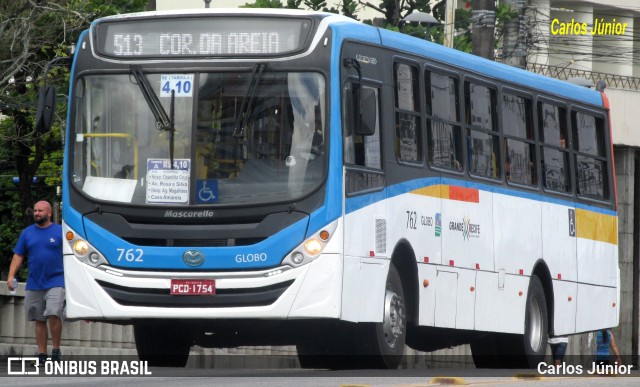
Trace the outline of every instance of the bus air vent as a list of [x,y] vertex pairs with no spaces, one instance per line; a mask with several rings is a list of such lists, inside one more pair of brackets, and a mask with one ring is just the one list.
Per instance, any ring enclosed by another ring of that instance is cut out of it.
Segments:
[[386,243],[387,245],[386,236],[386,219],[380,218],[375,218],[375,245],[376,255],[386,255]]

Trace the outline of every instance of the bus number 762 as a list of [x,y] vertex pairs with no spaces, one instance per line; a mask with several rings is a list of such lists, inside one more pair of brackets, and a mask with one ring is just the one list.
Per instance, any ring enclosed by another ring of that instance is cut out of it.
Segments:
[[144,253],[142,249],[130,249],[118,248],[117,250],[119,254],[117,261],[119,262],[123,260],[123,259],[129,262],[143,262],[143,258],[142,258]]

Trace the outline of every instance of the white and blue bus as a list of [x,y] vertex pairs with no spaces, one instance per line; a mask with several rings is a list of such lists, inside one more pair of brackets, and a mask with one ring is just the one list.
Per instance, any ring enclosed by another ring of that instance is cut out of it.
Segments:
[[478,367],[535,366],[545,353],[548,335],[569,335],[618,325],[620,307],[615,179],[607,101],[604,93],[530,73],[333,14],[299,11],[209,10],[128,14],[96,20],[80,38],[73,58],[66,134],[63,198],[64,257],[68,318],[133,325],[138,355],[160,365],[185,365],[191,346],[296,345],[302,367],[398,367],[407,345],[420,351],[469,342]]

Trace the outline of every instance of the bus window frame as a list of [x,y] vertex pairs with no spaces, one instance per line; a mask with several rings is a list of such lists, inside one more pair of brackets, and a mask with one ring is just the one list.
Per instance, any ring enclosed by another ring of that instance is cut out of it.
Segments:
[[[466,73],[445,67],[435,63],[426,61],[422,67],[420,76],[422,80],[421,87],[421,91],[424,95],[422,103],[424,127],[425,137],[424,135],[425,151],[425,163],[430,170],[462,176],[467,175],[468,163],[466,137],[466,124],[464,118],[464,106],[465,108],[463,89],[464,78]],[[429,162],[430,150],[428,144],[428,124],[434,115],[426,112],[426,105],[427,99],[426,92],[426,72],[434,72],[457,80],[458,96],[458,113],[460,121],[456,123],[451,121],[445,121],[438,118],[439,122],[446,122],[451,125],[460,127],[461,145],[461,159],[462,165],[460,169],[448,168]]]
[[[521,183],[507,179],[506,172],[506,168],[503,167],[504,175],[504,180],[508,186],[515,186],[531,190],[537,190],[541,185],[541,180],[540,167],[541,167],[539,147],[540,143],[538,133],[536,132],[537,126],[537,112],[535,104],[535,94],[503,83],[498,89],[498,120],[499,130],[502,138],[500,143],[501,149],[501,153],[506,150],[501,147],[504,147],[505,141],[509,139],[522,142],[534,147],[534,159],[533,164],[536,169],[534,174],[531,175],[536,179],[532,184],[527,184]],[[523,138],[514,135],[505,133],[502,111],[503,97],[506,94],[527,99],[531,102],[531,120],[530,122],[533,139]]]
[[[344,149],[342,149],[341,159],[341,163],[345,170],[344,179],[344,193],[346,197],[353,197],[371,193],[383,191],[387,184],[386,180],[384,152],[384,137],[382,102],[383,82],[376,80],[364,77],[359,80],[357,76],[353,75],[348,75],[341,84],[340,89],[340,108],[342,111],[345,102],[343,98],[342,92],[348,84],[359,84],[360,87],[367,86],[378,90],[378,127],[380,146],[380,169],[356,164],[346,163],[344,160]],[[358,173],[365,173],[382,176],[382,185],[352,192],[347,191],[347,173],[351,171]],[[340,135],[342,144],[340,148],[344,148],[344,135],[345,129],[344,112],[341,111],[341,131]],[[351,135],[356,135],[354,130]]]
[[[614,162],[611,145],[611,136],[609,133],[609,127],[610,123],[608,119],[608,114],[603,110],[598,110],[582,105],[573,103],[569,105],[568,116],[568,131],[570,131],[572,140],[571,147],[571,152],[572,162],[576,165],[572,173],[575,180],[575,196],[578,200],[600,204],[613,204],[615,193],[613,186],[613,179],[615,179],[613,167]],[[595,156],[582,152],[578,152],[575,148],[575,139],[573,139],[573,117],[573,112],[591,115],[595,118],[601,118],[603,125],[604,156]],[[581,155],[605,162],[606,167],[607,181],[605,187],[607,198],[597,198],[590,196],[582,195],[578,192],[577,181],[577,176],[578,168],[575,157]]]
[[[409,58],[405,56],[397,55],[393,55],[391,59],[392,66],[393,92],[393,107],[394,117],[393,115],[394,128],[397,123],[396,116],[399,112],[412,114],[418,117],[420,125],[420,143],[421,151],[419,155],[419,161],[413,162],[406,160],[400,158],[394,142],[394,155],[398,164],[415,168],[422,168],[430,163],[427,162],[428,157],[428,153],[426,135],[427,135],[426,124],[426,117],[424,109],[426,98],[424,94],[424,78],[421,72],[422,64],[417,60]],[[397,107],[396,80],[396,64],[403,64],[415,68],[417,73],[417,88],[418,100],[413,112]],[[397,131],[394,130],[394,140],[397,139]]]
[[[538,95],[534,106],[536,122],[535,128],[538,134],[538,147],[541,149],[547,147],[554,149],[560,149],[544,142],[540,138],[540,130],[543,130],[542,123],[539,119],[539,110],[538,105],[541,103],[551,105],[565,109],[566,140],[566,145],[565,150],[569,157],[569,177],[570,189],[564,192],[546,188],[541,179],[540,184],[541,190],[546,194],[551,194],[573,199],[575,196],[576,191],[575,186],[575,171],[576,169],[573,154],[573,142],[570,118],[570,107],[564,100],[556,99],[543,95]],[[542,178],[542,159],[539,160],[540,174]],[[540,150],[539,151],[542,157],[542,151]]]
[[[462,76],[462,81],[459,86],[462,94],[462,124],[465,129],[465,137],[467,129],[474,130],[487,134],[498,137],[499,147],[501,146],[503,139],[502,129],[500,123],[500,113],[498,109],[499,95],[499,91],[500,85],[483,78],[478,77],[474,74],[466,73]],[[466,115],[467,111],[466,90],[465,86],[467,82],[471,83],[491,89],[495,92],[496,104],[496,110],[491,120],[496,120],[494,124],[495,130],[489,130],[485,128],[468,123]],[[491,184],[504,184],[506,177],[505,177],[502,152],[498,152],[496,156],[496,161],[498,172],[496,177],[475,174],[468,168],[469,164],[467,160],[467,166],[468,176],[474,179],[485,181]],[[467,158],[469,150],[465,140],[465,157]]]

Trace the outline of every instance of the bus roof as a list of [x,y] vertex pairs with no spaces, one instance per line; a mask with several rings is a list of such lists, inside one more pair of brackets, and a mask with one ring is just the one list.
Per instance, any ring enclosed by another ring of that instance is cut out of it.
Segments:
[[489,60],[481,57],[445,47],[441,45],[389,30],[379,29],[382,45],[392,47],[407,52],[430,58],[436,61],[492,79],[499,79],[506,80],[520,86],[546,92],[559,97],[567,98],[598,106],[603,106],[602,96],[599,92],[585,87],[572,84],[568,82],[545,76],[501,63]]

